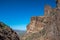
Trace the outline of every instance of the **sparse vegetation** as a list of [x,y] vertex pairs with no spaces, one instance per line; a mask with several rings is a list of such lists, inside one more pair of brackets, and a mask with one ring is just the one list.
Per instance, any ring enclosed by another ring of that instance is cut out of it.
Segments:
[[[8,28],[10,27],[5,24],[1,22],[0,23],[0,40],[20,40],[20,39],[15,31],[14,31],[10,28]],[[12,35],[13,35],[13,36],[12,37]]]
[[41,38],[40,37],[45,35],[46,31],[44,29],[36,33],[34,33],[27,37],[25,40],[32,40],[37,38]]
[[8,26],[2,22],[0,22],[0,27],[3,29]]

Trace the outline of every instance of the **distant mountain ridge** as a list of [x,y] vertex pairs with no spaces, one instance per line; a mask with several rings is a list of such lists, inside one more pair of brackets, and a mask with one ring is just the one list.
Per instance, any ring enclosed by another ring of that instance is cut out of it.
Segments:
[[13,31],[17,32],[18,35],[23,36],[26,32],[27,31],[21,30],[15,30]]

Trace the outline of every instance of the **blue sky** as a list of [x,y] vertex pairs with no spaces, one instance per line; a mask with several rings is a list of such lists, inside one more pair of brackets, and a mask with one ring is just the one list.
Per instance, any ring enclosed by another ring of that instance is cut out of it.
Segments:
[[26,30],[26,26],[30,23],[30,18],[33,16],[43,16],[44,14],[44,7],[46,4],[49,5],[54,8],[56,5],[55,0],[0,0],[0,21],[4,22],[5,23],[11,27],[13,29],[22,30]]

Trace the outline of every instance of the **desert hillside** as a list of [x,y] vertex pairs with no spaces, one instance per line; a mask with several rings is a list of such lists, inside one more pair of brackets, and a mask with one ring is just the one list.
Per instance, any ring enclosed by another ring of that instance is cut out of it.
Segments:
[[14,30],[13,30],[8,26],[2,22],[0,22],[0,40],[20,40],[20,38]]

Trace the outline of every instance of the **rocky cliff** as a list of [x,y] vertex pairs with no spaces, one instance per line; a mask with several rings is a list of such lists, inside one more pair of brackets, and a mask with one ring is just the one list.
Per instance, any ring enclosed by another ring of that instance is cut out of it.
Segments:
[[38,16],[40,17],[33,17],[31,18],[31,22],[27,27],[27,33],[33,33],[37,32],[42,29],[43,29],[44,25],[43,20],[44,22],[45,17],[44,16],[42,17]]
[[53,8],[47,5],[46,7],[45,5],[45,11],[44,9],[45,13],[44,16],[36,16],[31,18],[31,22],[30,23],[27,27],[27,32],[24,38],[23,36],[23,39],[26,40],[60,40],[60,0],[56,0],[56,4],[57,4],[56,8]]
[[13,30],[8,26],[5,24],[1,22],[0,23],[0,40],[20,40],[20,39],[16,32],[13,31],[15,30]]

